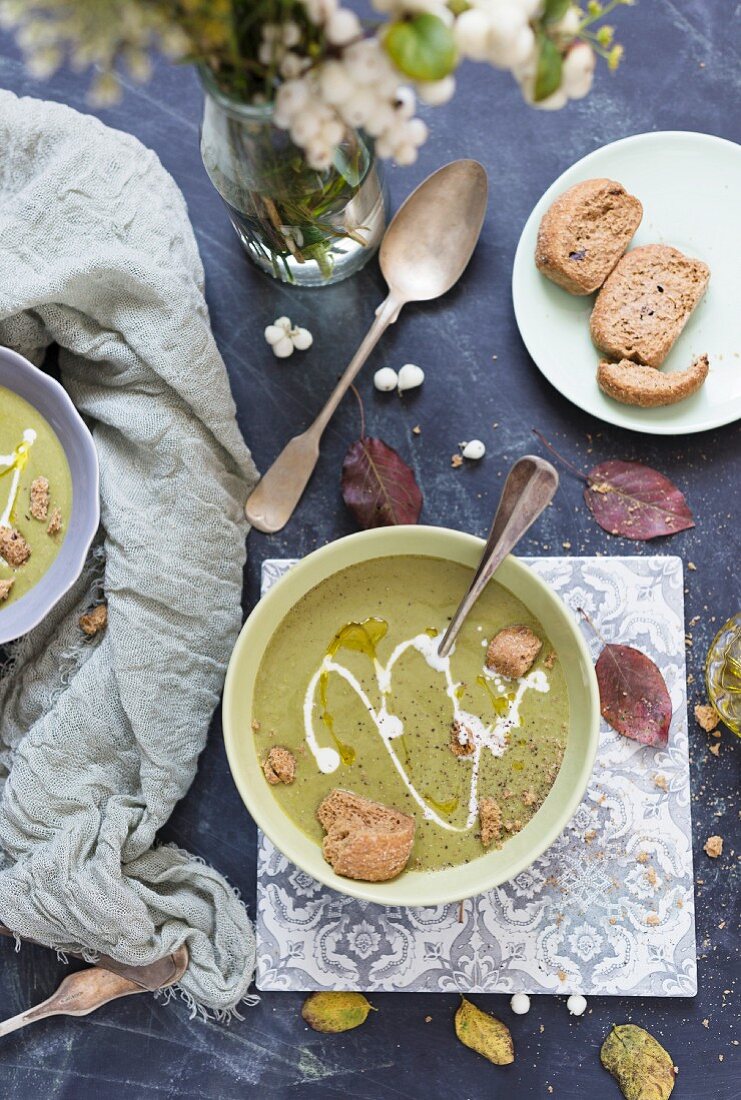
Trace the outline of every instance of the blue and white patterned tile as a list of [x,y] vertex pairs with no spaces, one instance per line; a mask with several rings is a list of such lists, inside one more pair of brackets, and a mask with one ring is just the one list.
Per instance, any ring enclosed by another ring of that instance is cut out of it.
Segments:
[[[602,725],[597,762],[586,796],[568,828],[542,857],[510,882],[464,904],[461,923],[458,905],[413,909],[377,906],[346,897],[321,885],[289,862],[262,834],[259,838],[257,931],[258,943],[257,986],[264,990],[353,989],[371,991],[582,993],[589,995],[692,996],[697,990],[684,636],[683,571],[678,557],[523,559],[558,592],[579,620],[583,609],[606,641],[616,640],[641,648],[656,661],[666,680],[675,710],[667,749],[647,749]],[[263,564],[263,592],[276,582],[294,562],[272,559]],[[581,626],[595,659],[602,644],[584,621]]]

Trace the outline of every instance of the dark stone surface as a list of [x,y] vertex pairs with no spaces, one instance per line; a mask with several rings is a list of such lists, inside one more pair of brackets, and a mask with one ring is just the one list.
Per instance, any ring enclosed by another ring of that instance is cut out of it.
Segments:
[[[544,381],[526,354],[515,327],[508,285],[515,245],[529,210],[551,181],[577,158],[611,140],[650,129],[696,129],[739,139],[738,36],[732,33],[732,6],[709,0],[649,0],[617,17],[628,60],[616,77],[601,72],[593,95],[558,114],[539,114],[525,107],[506,75],[469,67],[453,104],[429,114],[432,136],[414,169],[390,171],[394,205],[433,168],[457,156],[477,156],[490,171],[492,199],[481,247],[459,288],[437,305],[409,309],[375,354],[373,366],[418,361],[429,373],[422,391],[403,400],[374,394],[368,369],[361,381],[370,432],[380,434],[412,462],[425,496],[424,521],[484,534],[503,472],[517,455],[536,446],[529,430],[536,424],[577,464],[620,456],[654,464],[680,483],[697,515],[697,529],[645,547],[605,535],[582,506],[580,485],[566,475],[556,504],[523,544],[523,553],[557,552],[569,540],[572,554],[673,552],[698,565],[687,577],[687,619],[698,616],[689,653],[691,703],[700,698],[704,654],[717,626],[741,605],[738,570],[741,449],[738,426],[684,440],[645,437],[599,424],[567,403]],[[0,1091],[5,1100],[172,1097],[230,1100],[258,1094],[268,1100],[344,1098],[401,1100],[528,1097],[618,1097],[618,1089],[599,1066],[598,1047],[613,1022],[631,1020],[647,1026],[664,1042],[681,1068],[674,1094],[680,1100],[729,1100],[741,1096],[736,1038],[738,897],[731,878],[738,845],[737,809],[739,742],[725,732],[718,759],[708,753],[706,735],[690,722],[700,991],[695,1000],[590,999],[587,1016],[571,1020],[562,998],[535,997],[529,1016],[512,1018],[505,995],[475,997],[476,1002],[511,1022],[518,1053],[516,1065],[499,1070],[456,1043],[451,1030],[456,997],[441,995],[374,995],[378,1010],[363,1028],[344,1037],[321,1037],[302,1026],[299,994],[270,994],[229,1028],[190,1020],[183,1005],[161,1006],[145,995],[110,1006],[85,1021],[51,1020],[1,1040]],[[307,424],[369,322],[384,289],[375,266],[333,290],[299,292],[278,286],[249,267],[200,164],[197,143],[201,93],[191,72],[161,65],[149,87],[129,90],[121,106],[100,113],[105,122],[132,132],[157,152],[186,195],[205,266],[214,329],[229,370],[242,428],[263,469],[290,436]],[[163,833],[221,868],[254,908],[254,829],[230,779],[217,719],[194,786]],[[357,408],[348,399],[329,426],[318,471],[292,524],[278,537],[251,536],[244,611],[257,598],[260,561],[267,556],[298,556],[353,529],[337,492],[341,455],[358,430]],[[49,995],[66,970],[51,952],[27,947],[14,955],[12,943],[0,945],[3,1015],[10,1015]],[[44,86],[28,78],[8,37],[0,38],[0,86],[85,108],[83,78],[63,73]],[[313,352],[279,364],[262,341],[262,328],[281,312],[313,328]],[[476,435],[487,442],[488,456],[478,467],[452,471],[448,460],[460,439]],[[718,832],[727,838],[724,857],[713,863],[701,851],[706,836]],[[702,199],[702,165],[698,164],[698,199]]]

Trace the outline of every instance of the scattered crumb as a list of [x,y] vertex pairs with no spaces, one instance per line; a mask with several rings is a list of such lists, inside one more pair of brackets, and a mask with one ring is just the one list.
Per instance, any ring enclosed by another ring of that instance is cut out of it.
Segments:
[[432,1016],[428,1015],[429,1016],[425,1016],[424,1021],[426,1023],[430,1023],[432,1020]]
[[584,840],[588,845],[595,839],[597,835],[597,831],[594,829],[588,829],[584,834]]
[[702,1020],[702,1024],[706,1029],[709,1028],[709,1024],[710,1022],[708,1018],[706,1018]]
[[45,477],[39,476],[33,480],[30,489],[30,512],[33,518],[40,521],[46,520],[48,514],[49,502],[49,482]]
[[456,453],[451,456],[450,464],[452,468],[458,468],[462,466],[464,462],[463,458],[461,454]]
[[666,777],[662,774],[658,774],[653,777],[653,782],[656,787],[664,791],[668,791],[668,781]]
[[254,732],[259,732],[261,728],[261,724],[257,719],[253,719],[251,723],[251,727]]
[[723,838],[717,835],[709,837],[705,843],[704,848],[705,853],[711,858],[716,859],[722,854],[723,848]]
[[720,751],[720,744],[716,743],[709,746],[709,750],[713,755],[717,757]]
[[705,732],[712,732],[717,726],[720,720],[720,716],[712,705],[704,704],[697,704],[694,708],[694,713],[696,721]]
[[82,615],[79,620],[79,624],[83,632],[90,637],[94,636],[105,629],[108,620],[107,605],[104,603],[95,607],[90,611]]
[[537,796],[532,788],[524,792],[523,797],[523,801],[526,806],[531,806],[536,804],[537,800]]
[[495,799],[486,796],[479,802],[479,814],[481,829],[481,842],[486,849],[496,840],[500,838],[502,826],[502,817],[501,810]]
[[610,917],[608,923],[611,925],[616,925],[617,923],[617,918],[613,916],[614,917]]
[[420,425],[415,425],[412,429],[412,433],[415,435],[420,435],[422,430]]
[[559,981],[564,982],[566,981],[568,976],[566,972],[562,970],[558,970],[557,974]]
[[655,913],[649,913],[646,918],[646,922],[645,923],[649,926],[654,927],[660,925],[660,920],[659,916]]
[[9,595],[14,583],[14,577],[6,580],[0,580],[0,602],[3,602],[8,599]]
[[52,510],[47,530],[47,535],[54,536],[62,530],[62,516],[61,511],[57,506]]
[[645,875],[646,879],[651,886],[655,887],[657,883],[657,875],[655,870],[653,867],[649,867]]
[[7,526],[0,526],[0,554],[10,566],[18,566],[24,564],[30,556],[31,550],[23,536],[14,528]]
[[293,754],[286,748],[279,746],[273,746],[263,764],[263,770],[268,783],[272,785],[282,784],[291,784],[295,779],[296,760]]
[[562,542],[562,548],[566,550],[570,550],[572,547],[572,543],[569,541],[566,541]]
[[552,650],[545,659],[544,662],[544,666],[549,670],[553,668],[557,657],[556,652]]
[[688,570],[692,571],[696,571],[697,567],[696,567],[695,563],[690,561],[687,566]]
[[650,857],[647,852],[641,850],[636,857],[637,862],[644,864],[648,862]]

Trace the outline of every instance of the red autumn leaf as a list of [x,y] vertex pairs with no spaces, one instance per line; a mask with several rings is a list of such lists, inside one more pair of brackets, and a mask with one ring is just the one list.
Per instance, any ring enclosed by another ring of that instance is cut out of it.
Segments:
[[363,436],[350,446],[343,463],[341,485],[343,499],[363,529],[376,527],[417,523],[422,509],[423,498],[412,471],[395,450],[379,439]]
[[632,647],[616,644],[606,644],[595,665],[599,688],[602,716],[619,733],[647,745],[663,745],[667,743],[672,714],[672,704],[663,676],[654,662],[642,652]]
[[598,522],[608,533],[638,540],[646,540],[675,533],[695,526],[693,516],[681,491],[666,477],[652,468],[639,463],[617,460],[609,460],[594,467],[587,476],[588,486],[584,492],[585,501]]

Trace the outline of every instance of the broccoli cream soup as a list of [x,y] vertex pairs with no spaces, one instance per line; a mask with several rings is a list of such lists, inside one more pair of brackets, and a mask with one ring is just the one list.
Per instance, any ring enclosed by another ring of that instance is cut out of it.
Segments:
[[[413,816],[416,826],[409,868],[436,869],[467,862],[484,854],[482,827],[485,808],[495,811],[489,829],[495,848],[521,829],[538,809],[554,782],[564,754],[569,715],[567,691],[560,665],[540,624],[508,590],[492,581],[469,616],[448,659],[438,657],[438,644],[473,572],[460,564],[424,556],[393,556],[353,566],[320,583],[295,605],[272,636],[257,675],[252,726],[261,762],[273,751],[291,765],[283,780],[265,768],[283,810],[308,834],[321,843],[324,834],[315,812],[329,791],[339,788]],[[486,664],[491,640],[513,627],[521,628],[539,650],[525,673],[512,678]]]
[[0,387],[0,613],[12,602],[25,594],[51,566],[61,547],[72,504],[72,484],[70,471],[61,443],[44,417],[23,398],[4,387]]

